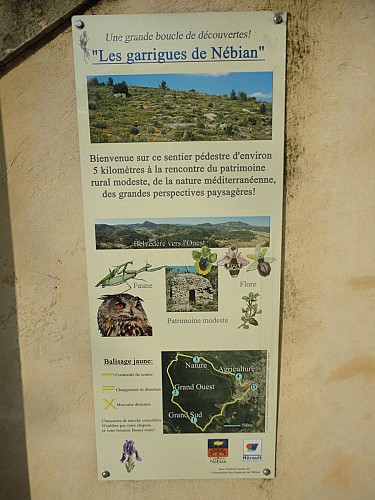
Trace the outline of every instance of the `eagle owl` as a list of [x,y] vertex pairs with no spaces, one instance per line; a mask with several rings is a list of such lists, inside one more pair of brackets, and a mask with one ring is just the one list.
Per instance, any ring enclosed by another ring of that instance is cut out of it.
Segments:
[[97,318],[99,331],[103,337],[119,337],[142,336],[152,336],[152,328],[149,322],[145,311],[142,305],[142,299],[126,293],[111,295],[104,295],[99,298],[103,301],[98,310]]

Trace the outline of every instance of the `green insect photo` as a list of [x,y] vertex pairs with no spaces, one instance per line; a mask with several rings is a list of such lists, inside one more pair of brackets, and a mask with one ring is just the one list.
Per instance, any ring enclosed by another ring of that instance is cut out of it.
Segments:
[[129,261],[125,263],[115,267],[111,270],[110,268],[108,274],[96,284],[96,287],[102,286],[100,287],[115,286],[127,283],[128,288],[126,291],[132,289],[128,282],[131,280],[135,280],[146,281],[146,280],[137,277],[140,273],[147,272],[152,272],[157,271],[164,268],[166,266],[161,266],[153,268],[152,269],[152,265],[147,263],[142,267],[138,269],[128,269],[128,265],[133,265],[133,261]]

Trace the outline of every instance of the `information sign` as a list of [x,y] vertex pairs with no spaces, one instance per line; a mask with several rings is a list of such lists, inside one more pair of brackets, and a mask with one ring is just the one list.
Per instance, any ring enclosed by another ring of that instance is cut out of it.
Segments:
[[286,14],[269,12],[237,12],[154,15],[84,16],[72,18],[85,226],[99,478],[121,480],[197,478],[274,478],[275,463],[282,224]]

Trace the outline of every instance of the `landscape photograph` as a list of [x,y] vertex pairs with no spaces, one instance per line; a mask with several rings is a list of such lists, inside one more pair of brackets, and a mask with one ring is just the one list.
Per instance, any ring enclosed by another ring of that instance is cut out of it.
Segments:
[[96,248],[100,250],[111,249],[162,249],[199,248],[206,246],[212,248],[226,248],[232,245],[239,247],[254,247],[259,243],[264,247],[268,247],[270,243],[270,216],[239,216],[237,217],[198,217],[131,219],[103,219],[95,221]]
[[92,143],[162,142],[191,141],[272,140],[272,94],[273,76],[272,72],[233,72],[214,74],[158,74],[98,76],[87,76],[87,85],[90,138]]

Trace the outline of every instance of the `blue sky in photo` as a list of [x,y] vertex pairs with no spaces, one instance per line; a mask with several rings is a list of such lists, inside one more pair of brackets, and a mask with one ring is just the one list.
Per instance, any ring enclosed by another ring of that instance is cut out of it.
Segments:
[[184,272],[188,269],[190,273],[196,273],[196,269],[195,266],[167,266],[170,267],[176,271],[180,271]]
[[253,226],[263,226],[270,227],[270,216],[236,216],[234,217],[197,217],[163,218],[135,218],[101,219],[96,219],[95,224],[104,224],[111,225],[126,224],[126,225],[133,224],[141,224],[146,221],[158,224],[183,224],[194,225],[206,223],[215,224],[229,222],[236,222],[238,221],[246,223]]
[[[130,86],[141,86],[155,88],[159,87],[160,83],[164,80],[170,89],[181,90],[187,90],[194,89],[198,92],[213,95],[225,95],[229,96],[233,88],[237,94],[240,91],[246,92],[248,97],[255,97],[260,101],[272,102],[272,94],[273,76],[272,72],[234,72],[230,73],[189,74],[155,74],[123,75],[116,75],[95,76],[100,83],[106,83],[111,76],[115,84],[124,81]],[[89,76],[88,79],[95,77]]]

